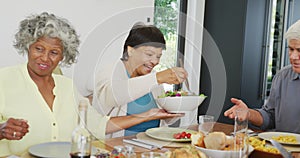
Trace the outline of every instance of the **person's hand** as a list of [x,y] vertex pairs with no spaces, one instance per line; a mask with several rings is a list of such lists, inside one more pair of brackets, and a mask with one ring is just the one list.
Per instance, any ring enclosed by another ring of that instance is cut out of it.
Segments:
[[248,109],[248,106],[241,100],[235,98],[231,98],[231,102],[234,104],[233,107],[232,107],[226,111],[224,112],[224,116],[226,116],[232,119],[235,118],[236,114],[236,110],[241,108]]
[[178,117],[180,117],[184,116],[184,113],[179,113],[173,114],[175,113],[169,113],[167,112],[163,109],[154,108],[152,109],[151,109],[145,112],[140,114],[141,116],[149,119],[148,121],[152,120],[163,119]]
[[173,84],[179,84],[181,83],[187,78],[188,74],[184,68],[180,67],[173,67],[157,73],[156,75],[158,83],[160,84],[164,83]]
[[5,123],[1,124],[0,125],[0,141],[1,139],[14,140],[18,140],[22,139],[24,135],[29,132],[28,131],[29,126],[26,120],[20,119],[9,118]]

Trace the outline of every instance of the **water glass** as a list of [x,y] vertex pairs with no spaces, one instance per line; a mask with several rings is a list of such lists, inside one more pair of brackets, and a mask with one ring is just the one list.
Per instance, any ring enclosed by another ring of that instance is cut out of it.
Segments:
[[163,158],[164,156],[164,154],[159,152],[145,152],[141,154],[141,158]]
[[247,132],[248,128],[249,110],[247,109],[241,108],[236,110],[236,113],[234,125],[234,137],[235,141],[234,146],[234,150],[236,151],[232,157],[233,158],[247,158],[248,156],[249,144],[248,140],[248,136]]
[[200,115],[199,117],[199,121],[198,130],[202,132],[206,135],[210,132],[212,131],[215,121],[214,120],[214,116],[208,115]]
[[176,122],[181,118],[179,117],[173,117],[175,118],[161,119],[162,124],[161,122],[161,126],[164,127],[169,127],[171,125],[175,124],[175,122]]

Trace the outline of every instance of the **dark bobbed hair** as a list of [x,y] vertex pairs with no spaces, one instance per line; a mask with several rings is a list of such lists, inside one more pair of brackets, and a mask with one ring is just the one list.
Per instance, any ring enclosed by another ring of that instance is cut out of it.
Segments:
[[140,47],[141,46],[152,46],[158,48],[166,49],[166,43],[163,35],[161,31],[156,27],[152,25],[145,25],[144,23],[140,22],[139,22],[135,24],[134,25],[130,31],[128,36],[124,44],[123,50],[123,54],[121,60],[123,61],[127,61],[128,59],[128,52],[127,47],[130,46],[136,48]]

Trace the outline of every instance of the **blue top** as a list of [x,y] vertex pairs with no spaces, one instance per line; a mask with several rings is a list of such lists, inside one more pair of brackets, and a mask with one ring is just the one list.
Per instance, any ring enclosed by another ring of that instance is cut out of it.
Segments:
[[[157,108],[158,107],[151,93],[148,93],[143,96],[127,104],[127,115],[136,114],[140,113],[145,112],[153,108]],[[143,132],[150,128],[158,127],[160,123],[160,120],[153,120],[151,121],[145,122],[131,127],[126,129],[125,132],[125,136],[137,134],[139,132]],[[127,72],[128,76],[130,75]]]

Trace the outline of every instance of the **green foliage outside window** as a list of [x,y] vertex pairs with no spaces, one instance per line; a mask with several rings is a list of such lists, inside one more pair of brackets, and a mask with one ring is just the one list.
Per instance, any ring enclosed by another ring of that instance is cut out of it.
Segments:
[[175,66],[176,59],[177,55],[177,44],[176,46],[177,40],[177,33],[178,13],[178,4],[177,0],[155,0],[154,22],[154,25],[160,29],[164,35],[164,36],[166,40],[166,45],[167,49],[163,53],[163,55],[160,61],[160,64],[155,67],[155,70],[159,71],[167,68]]
[[172,39],[175,34],[176,36],[177,30],[178,11],[178,7],[177,0],[155,0],[155,7],[154,20],[154,24],[162,31],[165,36],[165,37],[167,40]]

